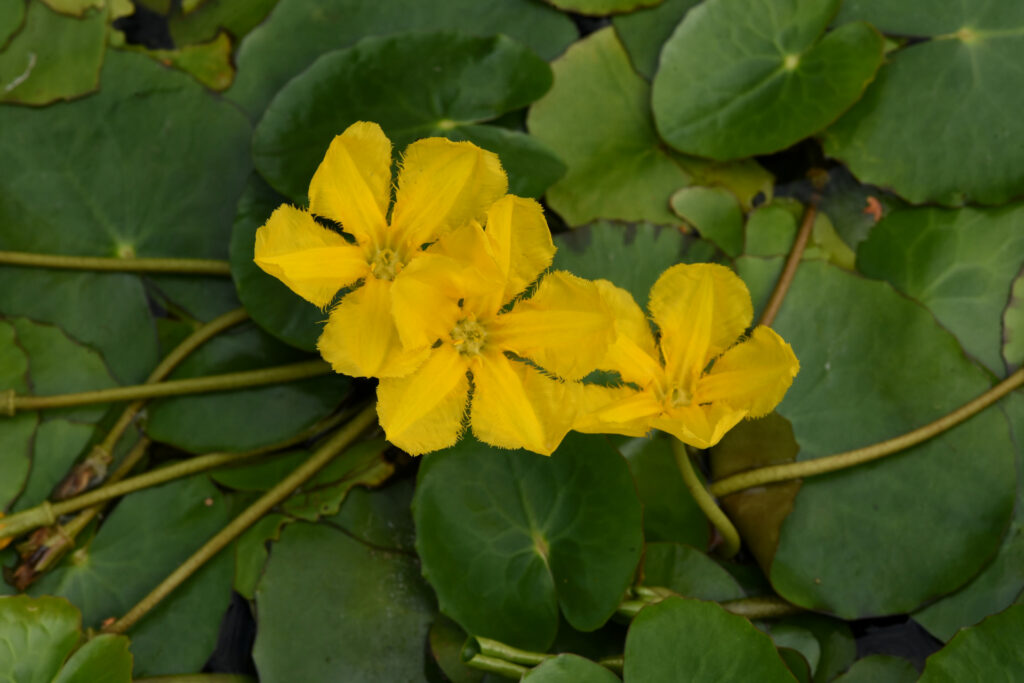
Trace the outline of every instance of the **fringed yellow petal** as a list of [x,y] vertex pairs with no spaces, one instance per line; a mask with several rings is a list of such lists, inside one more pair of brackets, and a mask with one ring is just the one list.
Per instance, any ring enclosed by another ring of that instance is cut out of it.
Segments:
[[753,311],[749,292],[741,279],[726,267],[716,264],[678,264],[665,271],[651,289],[649,309],[661,333],[661,347],[668,373],[675,384],[692,385],[711,359],[730,347],[744,332],[752,320]]
[[542,208],[536,201],[511,195],[507,195],[493,204],[487,212],[486,235],[492,245],[494,257],[505,278],[505,286],[500,304],[505,304],[525,289],[541,275],[550,265],[556,250]]
[[459,264],[446,256],[425,253],[418,256],[394,278],[391,289],[391,298],[393,319],[404,347],[409,348],[429,346],[449,333],[461,315],[458,303],[465,290],[460,274]]
[[385,233],[387,211],[390,200],[391,176],[391,144],[377,123],[355,122],[332,141],[324,158],[313,177],[309,189],[310,210],[315,214],[337,221],[363,245],[380,244]]
[[507,192],[507,178],[496,155],[468,142],[455,142],[442,138],[426,138],[410,144],[405,151],[402,162],[391,226],[397,238],[412,249],[433,241],[446,232],[474,220],[482,222],[487,208]]
[[466,360],[449,346],[443,345],[434,350],[420,368],[407,377],[381,379],[377,391],[377,409],[380,423],[390,442],[412,455],[418,455],[453,445],[462,433],[468,398],[469,386]]
[[615,320],[595,284],[564,271],[556,271],[545,277],[531,298],[520,302],[508,313],[498,316],[489,329],[489,342],[504,350],[508,350],[532,360],[546,370],[563,378],[573,380],[581,378],[598,367],[615,337]]
[[735,409],[747,411],[751,417],[761,417],[772,411],[781,401],[799,370],[799,364],[790,346],[770,328],[758,326],[749,339],[731,348],[716,360],[710,372],[699,380],[695,398],[699,402],[721,402]]
[[605,280],[597,280],[595,283],[603,300],[615,317],[616,339],[609,349],[604,361],[599,365],[601,369],[618,371],[623,380],[634,383],[641,387],[647,387],[661,380],[664,373],[660,361],[654,337],[647,319],[629,292]]
[[[586,433],[612,433],[630,436],[644,436],[650,429],[651,417],[660,411],[660,407],[655,401],[652,405],[647,396],[627,387],[606,387],[595,385],[577,385],[580,408],[573,426],[574,430]],[[628,412],[637,415],[623,420],[609,419],[627,415]],[[620,411],[618,406],[625,406],[626,410]]]
[[474,392],[471,404],[471,421],[473,433],[483,442],[502,448],[522,448],[549,456],[558,446],[571,427],[576,413],[576,394],[568,384],[548,378],[524,363],[509,360],[499,352],[485,352],[473,366]]
[[321,354],[338,373],[362,377],[400,377],[410,374],[425,360],[429,353],[427,348],[404,350],[391,315],[391,282],[369,277],[363,286],[348,294],[332,311],[317,345]]
[[497,263],[492,246],[480,225],[474,221],[452,230],[429,247],[426,254],[447,258],[452,265],[450,280],[458,282],[461,290],[457,297],[463,300],[463,311],[479,318],[494,317],[501,307],[506,278]]
[[733,409],[720,403],[710,405],[694,405],[673,409],[668,415],[658,417],[652,420],[652,426],[675,436],[681,441],[697,448],[705,449],[716,445],[730,429],[746,416],[746,411]]
[[339,290],[365,276],[370,270],[362,249],[349,243],[340,235],[319,225],[308,212],[283,204],[275,210],[265,225],[257,229],[253,261],[264,271],[280,280],[298,295],[320,307],[328,305]]

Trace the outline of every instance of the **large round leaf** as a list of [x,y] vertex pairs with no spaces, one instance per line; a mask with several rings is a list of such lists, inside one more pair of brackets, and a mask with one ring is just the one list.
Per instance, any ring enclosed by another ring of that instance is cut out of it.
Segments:
[[428,455],[420,467],[414,507],[417,550],[423,562],[424,575],[437,591],[441,609],[471,633],[530,649],[547,649],[556,635],[559,606],[571,626],[588,631],[599,628],[613,614],[635,571],[642,547],[641,510],[627,464],[603,437],[570,434],[550,458],[522,451],[509,451],[489,447],[467,438],[451,449]]
[[999,204],[1021,194],[1024,187],[1024,148],[1015,142],[1024,137],[1024,119],[1007,114],[1024,108],[1024,90],[1018,65],[1024,45],[1024,14],[1019,3],[980,0],[966,4],[944,3],[940,11],[923,11],[912,3],[858,2],[845,11],[843,16],[869,20],[885,32],[926,37],[890,55],[861,101],[826,132],[825,151],[847,164],[861,181],[891,188],[909,201],[959,205],[969,202]]
[[[770,564],[770,579],[780,595],[797,604],[833,612],[845,618],[904,612],[957,588],[978,572],[998,547],[1012,511],[1015,484],[1014,452],[1006,419],[1000,411],[990,409],[936,438],[898,455],[803,482],[782,528],[777,550]],[[774,326],[793,347],[802,367],[778,412],[792,422],[802,461],[878,442],[930,422],[982,393],[991,385],[987,373],[968,362],[956,341],[924,308],[894,292],[888,284],[865,280],[821,261],[805,261],[800,267]],[[942,533],[933,531],[939,519]]]
[[577,36],[576,31],[569,19],[553,9],[531,0],[503,0],[500,4],[479,2],[475,0],[338,0],[281,0],[264,23],[248,34],[239,47],[237,57],[238,74],[228,96],[256,118],[278,90],[291,78],[302,71],[324,52],[350,46],[366,36],[384,35],[406,31],[459,30],[473,35],[486,36],[501,33],[521,42],[546,59],[556,56]]
[[[249,171],[249,127],[243,115],[232,106],[214,98],[188,76],[166,69],[140,54],[111,53],[103,68],[103,92],[79,101],[38,109],[0,106],[0,156],[5,160],[0,166],[0,239],[7,250],[94,256],[224,258],[236,199]],[[77,339],[100,350],[121,382],[141,382],[157,363],[156,337],[141,280],[134,275],[1,267],[0,272],[0,308],[6,315],[29,315],[38,320],[58,323]]]
[[945,648],[928,658],[920,683],[980,683],[997,680],[1017,683],[1024,680],[1020,646],[1024,639],[1024,604],[1017,604],[977,625],[962,631]]
[[998,209],[973,209],[947,210],[928,208],[897,211],[888,216],[873,229],[869,238],[859,246],[857,268],[870,277],[887,280],[899,290],[927,307],[940,322],[956,336],[967,353],[978,360],[998,376],[1007,372],[1001,355],[1003,338],[1001,322],[1011,284],[1024,265],[1024,205],[1019,204]]
[[[296,202],[304,204],[309,183],[333,138],[351,124],[361,120],[379,122],[397,150],[422,137],[439,136],[467,139],[498,153],[510,177],[510,191],[537,197],[559,176],[557,160],[521,133],[506,130],[503,137],[487,134],[487,128],[475,125],[531,103],[551,87],[551,70],[545,62],[525,47],[503,36],[482,38],[452,33],[412,33],[391,37],[367,39],[350,48],[326,54],[282,89],[269,105],[254,133],[253,152],[256,168],[273,187]],[[477,131],[482,130],[484,139],[477,139]]]
[[[436,611],[430,591],[420,577],[415,559],[406,549],[381,540],[370,527],[375,525],[338,518],[320,524],[296,523],[288,526],[274,545],[256,594],[259,627],[253,655],[262,681],[358,681],[368,683],[423,680],[426,636]],[[401,506],[389,505],[386,521],[408,519],[408,495]]]
[[23,595],[0,598],[0,642],[5,642],[5,647],[0,648],[0,676],[19,683],[51,683],[66,658],[78,642],[81,634],[81,617],[78,611],[65,600],[53,597],[32,598]]
[[711,683],[748,680],[752,672],[757,672],[757,681],[764,683],[793,683],[794,679],[768,636],[759,631],[746,619],[729,613],[717,604],[695,600],[672,597],[644,608],[632,622],[626,641],[624,675],[624,683],[672,683],[683,680],[693,683]]
[[689,12],[665,44],[652,88],[653,114],[662,137],[675,148],[685,152],[715,159],[731,159],[778,151],[818,131],[835,120],[858,99],[882,60],[882,37],[866,23],[851,23],[822,35],[841,0],[789,0],[767,3],[750,3],[743,0],[710,0]]

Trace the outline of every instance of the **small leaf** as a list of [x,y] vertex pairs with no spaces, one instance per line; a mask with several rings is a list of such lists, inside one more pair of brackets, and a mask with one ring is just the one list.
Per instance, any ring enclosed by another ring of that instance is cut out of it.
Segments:
[[736,197],[723,188],[691,187],[681,189],[672,196],[671,205],[674,212],[697,230],[703,238],[715,244],[730,257],[736,258],[742,252],[744,239],[743,215]]
[[562,654],[545,661],[525,674],[521,680],[525,683],[616,683],[621,680],[607,669],[597,663],[573,654]]
[[899,657],[884,655],[870,655],[855,662],[847,672],[835,679],[835,683],[913,683],[918,680],[918,672],[910,662]]
[[81,615],[67,600],[47,596],[36,598],[20,595],[0,598],[0,640],[7,646],[0,649],[0,675],[10,681],[20,683],[51,683],[65,660],[77,643],[81,634]]
[[920,683],[958,683],[966,681],[997,680],[1001,678],[1012,680],[1020,670],[1020,644],[1024,638],[1024,604],[1017,604],[975,626],[960,631],[946,647],[928,658]]
[[53,683],[129,683],[132,679],[132,655],[129,650],[129,637],[109,634],[101,634],[92,638],[73,654],[64,666]]

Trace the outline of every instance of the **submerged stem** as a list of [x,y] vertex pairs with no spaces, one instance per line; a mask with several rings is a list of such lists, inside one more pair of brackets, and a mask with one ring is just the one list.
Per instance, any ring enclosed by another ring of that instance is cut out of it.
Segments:
[[0,264],[60,269],[86,270],[112,272],[157,273],[202,275],[231,276],[230,264],[226,261],[210,259],[170,258],[110,258],[6,251],[0,251]]
[[694,470],[684,444],[676,439],[672,439],[672,449],[678,468],[689,491],[700,508],[712,525],[717,529],[723,540],[720,553],[724,557],[732,557],[737,553],[740,547],[740,537],[735,527],[720,508],[715,500],[707,491]]
[[352,443],[376,421],[376,406],[370,405],[361,411],[317,448],[313,455],[278,484],[268,491],[207,542],[120,619],[106,628],[106,632],[123,633],[129,629],[221,550],[231,543],[249,527],[309,479]]
[[816,459],[754,469],[724,478],[711,484],[710,491],[715,497],[722,497],[741,490],[762,485],[819,475],[844,469],[900,452],[934,437],[975,415],[1014,390],[1024,385],[1024,367],[978,397],[943,417],[929,424],[897,437],[870,446]]

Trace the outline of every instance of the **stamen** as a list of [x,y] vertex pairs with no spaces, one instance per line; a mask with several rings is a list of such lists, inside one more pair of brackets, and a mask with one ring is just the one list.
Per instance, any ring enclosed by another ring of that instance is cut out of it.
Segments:
[[471,316],[458,321],[450,333],[451,341],[460,354],[467,356],[478,355],[484,346],[486,339],[486,329]]

